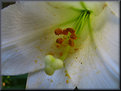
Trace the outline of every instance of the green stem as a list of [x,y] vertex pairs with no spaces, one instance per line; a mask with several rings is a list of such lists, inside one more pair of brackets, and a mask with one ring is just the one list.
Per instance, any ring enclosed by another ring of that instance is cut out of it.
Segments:
[[85,9],[87,10],[86,6],[84,2],[80,2],[81,6]]
[[83,13],[82,11],[79,17],[78,16],[78,20],[79,21],[75,22],[75,26],[74,28],[76,31],[78,27],[78,23],[81,21],[83,14]]
[[82,11],[81,14],[78,21],[77,21],[75,29],[76,31],[77,32],[81,22],[84,14]]
[[83,19],[81,24],[79,28],[81,30],[79,31],[78,29],[77,34],[80,35],[83,30],[84,26],[86,23],[88,19],[89,15],[87,14],[86,14]]
[[82,29],[85,22],[86,13],[84,13],[82,19],[81,20],[79,25],[78,23],[78,28],[76,32],[77,35],[78,33],[81,29]]

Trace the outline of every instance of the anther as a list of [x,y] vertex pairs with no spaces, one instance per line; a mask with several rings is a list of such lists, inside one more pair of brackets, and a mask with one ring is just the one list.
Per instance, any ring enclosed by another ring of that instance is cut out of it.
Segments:
[[55,30],[55,34],[58,35],[62,34],[63,33],[62,29],[58,28]]
[[75,30],[72,28],[67,28],[67,31],[71,33],[75,33]]
[[64,35],[68,35],[68,30],[66,29],[64,29],[63,32]]
[[76,34],[72,33],[70,36],[71,39],[77,39]]
[[74,41],[71,39],[69,39],[69,45],[73,47],[74,45]]
[[64,40],[62,38],[58,38],[56,41],[56,43],[61,44],[62,44]]

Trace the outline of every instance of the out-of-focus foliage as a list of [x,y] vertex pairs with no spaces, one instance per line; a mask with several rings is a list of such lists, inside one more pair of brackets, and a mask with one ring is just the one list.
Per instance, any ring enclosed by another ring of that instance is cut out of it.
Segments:
[[2,9],[6,7],[15,3],[16,2],[2,2]]
[[25,89],[26,86],[27,74],[23,74],[25,75],[13,76],[2,76],[2,88],[3,90],[8,89],[6,90],[20,89]]

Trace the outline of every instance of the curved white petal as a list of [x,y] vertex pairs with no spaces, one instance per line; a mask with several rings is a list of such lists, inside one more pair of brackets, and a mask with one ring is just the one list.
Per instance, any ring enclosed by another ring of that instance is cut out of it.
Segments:
[[87,7],[87,9],[92,11],[95,16],[96,14],[96,16],[100,14],[103,10],[105,7],[106,3],[104,1],[98,2],[100,1],[86,1],[84,2],[86,7]]
[[69,79],[65,76],[65,70],[63,69],[59,70],[57,70],[52,76],[48,76],[44,71],[32,73],[29,73],[29,75],[27,79],[27,82],[26,89],[37,89],[35,90],[42,89],[74,89],[75,87],[75,86],[71,84],[73,83],[68,83]]
[[120,14],[119,10],[120,11],[119,7],[120,7],[119,1],[115,1],[115,3],[113,0],[112,2],[108,2],[108,5],[111,10],[111,13],[115,15],[119,18],[120,15],[119,12]]
[[[105,89],[103,88],[110,89],[119,89],[119,18],[112,13],[109,7],[108,7],[94,20],[96,20],[95,25],[93,22],[92,26],[94,26],[93,32],[93,36],[96,46],[96,50],[93,44],[92,46],[92,41],[90,41],[90,36],[89,39],[85,40],[85,42],[80,50],[72,56],[66,60],[66,69],[68,70],[68,74],[69,72],[73,84],[78,85],[76,86],[80,89]],[[105,19],[101,21],[102,17],[105,17],[103,16],[107,14],[107,17],[103,18]],[[117,7],[119,8],[118,5]],[[104,24],[102,25],[99,24]],[[96,25],[97,23],[97,27]]]
[[49,35],[51,34],[47,32],[45,33],[40,33],[44,35],[40,37],[39,33],[38,36],[36,33],[36,36],[30,37],[25,38],[21,40],[15,41],[16,44],[12,45],[9,46],[4,48],[4,47],[3,45],[2,52],[2,74],[7,75],[13,75],[22,74],[33,71],[37,70],[41,68],[44,68],[44,56],[48,54],[46,53],[52,52],[49,50],[55,40],[54,41],[53,35]]
[[[103,61],[102,57],[99,57],[101,56],[97,54],[96,50],[95,50],[90,42],[90,41],[87,40],[82,48],[82,49],[78,50],[80,51],[76,53],[72,56],[66,60],[66,65],[65,65],[71,78],[71,81],[70,82],[77,86],[80,89],[98,89],[102,88],[100,89],[107,88],[107,89],[114,88],[119,88],[119,72],[117,73],[116,71],[113,75],[107,68],[107,66],[110,70],[114,70],[115,68],[113,68],[105,62],[105,60]],[[120,68],[119,67],[119,65],[116,65],[116,68]],[[116,74],[116,78],[115,76]]]
[[[112,71],[109,67],[108,69],[118,78],[118,75],[116,74],[119,74],[119,67],[118,69],[119,65],[119,44],[120,46],[119,41],[119,17],[118,17],[114,14],[111,12],[116,12],[111,10],[113,9],[107,8],[107,11],[106,9],[108,17],[105,18],[107,18],[104,26],[101,30],[95,31],[94,36],[95,43],[97,47],[98,52],[103,59],[106,64],[112,68]],[[114,6],[118,9],[119,9],[119,6]]]
[[[77,12],[68,7],[59,8],[63,5],[63,2],[61,6],[61,3],[59,7],[59,4],[57,8],[55,5],[57,3],[47,2],[39,2],[35,1],[37,2],[25,2],[17,3],[14,5],[12,5],[2,10],[2,44],[4,44],[8,42],[8,40],[9,38],[9,42],[14,40],[21,39],[21,37],[26,36],[28,36],[25,34],[35,33],[37,30],[43,32],[45,28],[48,28],[58,24],[60,24],[65,21],[72,19],[80,13],[78,12]],[[6,35],[8,36],[3,36]]]
[[[59,7],[56,7],[51,4],[48,5],[49,9],[49,11],[48,9],[50,15],[49,16],[47,11],[46,14],[49,17],[46,21],[48,22],[43,23],[46,18],[42,18],[41,22],[38,20],[41,19],[41,14],[42,14],[42,17],[46,17],[43,13],[39,13],[40,14],[34,15],[34,20],[33,18],[33,14],[37,13],[41,10],[39,9],[36,10],[35,6],[36,4],[39,8],[40,7],[39,3],[34,3],[31,9],[31,1],[28,5],[28,3],[20,4],[18,3],[17,5],[9,7],[4,13],[2,17],[6,16],[4,17],[2,21],[2,36],[3,34],[2,38],[2,46],[2,57],[3,64],[2,70],[3,74],[17,74],[35,71],[34,65],[32,65],[28,62],[32,62],[33,58],[38,55],[40,51],[38,53],[37,50],[32,46],[36,46],[34,45],[37,44],[37,46],[41,46],[43,41],[45,40],[38,40],[39,36],[39,32],[41,34],[45,29],[46,25],[48,26],[52,24],[58,23],[58,21],[63,20],[71,19],[73,17],[69,18],[64,16],[71,13],[66,12],[67,9],[68,12],[68,7],[66,10],[62,8],[62,12],[60,12]],[[110,53],[106,53],[105,55],[102,54],[103,50],[102,52],[101,46],[98,52],[101,53],[98,55],[97,55],[95,51],[92,47],[89,41],[87,41],[85,45],[84,43],[84,48],[80,49],[80,52],[75,53],[75,54],[67,59],[66,65],[68,72],[69,73],[71,77],[70,82],[77,86],[79,87],[77,88],[95,88],[95,86],[98,88],[104,88],[102,87],[108,88],[112,87],[113,88],[117,88],[119,87],[119,83],[118,70],[115,77],[112,73],[109,69],[113,69],[116,67],[107,65],[109,62],[106,60],[112,59],[110,56],[111,55]],[[28,83],[30,87],[33,84],[35,84],[35,86],[39,87],[36,80],[35,82],[31,84],[31,80],[32,78],[32,82],[36,77],[40,76],[36,73],[34,74],[30,74],[30,83],[28,79]],[[55,12],[57,13],[57,10],[59,15],[60,13],[61,18],[56,17],[58,18],[53,17],[54,15],[51,17],[52,12]],[[43,86],[44,83],[45,86],[49,86],[52,87],[56,85],[51,85],[48,81],[43,83],[40,87]],[[62,84],[60,87],[70,88],[73,86],[71,85],[67,86]],[[14,52],[17,48],[21,50],[18,54]],[[13,10],[11,14],[9,15],[6,13],[11,12],[9,9],[10,8],[14,9]],[[104,57],[107,59],[100,59],[99,60],[99,55],[103,58]],[[59,80],[53,76],[54,80],[61,81],[59,78]],[[48,47],[49,49],[52,42],[48,44],[47,49]],[[17,62],[18,66],[14,66],[13,62],[14,63]],[[46,44],[44,45],[40,48],[45,48]],[[80,56],[78,60],[73,58],[77,58],[77,56]],[[45,8],[42,8],[42,9],[45,14]],[[14,18],[16,19],[14,22],[11,22]],[[33,30],[38,30],[38,32],[33,32]],[[38,70],[39,68],[40,70],[40,66],[36,66]],[[53,36],[51,35],[52,37],[48,37],[53,40]],[[23,18],[23,15],[27,15],[27,19],[25,16]],[[37,37],[31,37],[32,34]],[[45,76],[43,72],[41,77]],[[65,79],[62,73],[61,77]],[[117,57],[114,56],[114,60],[115,58],[117,61]],[[19,34],[24,35],[18,37]],[[18,15],[16,16],[15,11],[16,11]],[[15,18],[19,16],[20,15],[19,19]],[[24,64],[25,60],[29,60],[25,63]],[[28,66],[25,71],[25,66]],[[32,26],[36,26],[37,23],[37,28]],[[40,45],[37,41],[41,42]],[[8,54],[7,59],[5,56]],[[52,11],[51,10],[51,8],[54,8],[55,10],[52,9]],[[8,28],[5,28],[7,24]],[[20,31],[16,32],[16,29]],[[20,55],[17,58],[16,55]],[[115,74],[115,71],[113,71],[113,74]],[[46,77],[42,78],[46,80]],[[14,12],[15,16],[11,16],[13,15]],[[42,56],[43,58],[43,54],[40,53]],[[7,19],[6,20],[7,17],[11,17]],[[33,21],[35,21],[35,22],[33,25]],[[42,36],[42,38],[45,37],[46,36]],[[25,44],[29,44],[27,45],[25,47]],[[15,61],[10,61],[10,60],[14,60]],[[17,11],[16,9],[15,7],[17,7]],[[4,22],[4,18],[6,22]],[[30,26],[32,27],[28,27],[28,25]],[[18,41],[22,39],[20,42]],[[45,42],[47,43],[49,40]],[[28,58],[30,57],[30,61]],[[22,60],[21,62],[18,60]],[[119,65],[115,64],[117,65],[116,68]],[[10,67],[7,65],[11,65]],[[25,21],[21,21],[24,20],[25,18]],[[51,20],[50,22],[48,19]],[[42,25],[40,28],[41,23]],[[12,32],[8,31],[11,30]],[[34,42],[30,42],[33,41],[34,39]],[[105,61],[102,61],[100,60],[104,60]],[[108,66],[108,69],[107,68],[106,66]],[[27,7],[27,8],[24,7],[28,6]],[[63,18],[61,17],[65,17],[65,18]],[[8,23],[8,22],[10,22],[12,23]],[[33,20],[31,21],[32,18]],[[19,23],[17,22],[20,21]],[[81,63],[82,60],[82,65]],[[49,84],[47,85],[46,85],[45,84]],[[40,26],[39,23],[40,22]]]
[[56,49],[50,48],[56,46],[52,46],[56,39],[54,33],[54,28],[49,28],[51,27],[61,23],[65,21],[73,19],[78,13],[79,12],[75,11],[67,6],[62,8],[60,8],[61,4],[57,7],[53,6],[56,4],[49,2],[41,2],[35,1],[37,2],[22,2],[11,5],[6,8],[2,10],[2,14],[1,21],[2,19],[1,25],[2,29],[1,33],[2,39],[2,74],[5,75],[12,75],[23,74],[29,72],[30,72],[41,69],[44,67],[44,55],[49,54],[47,53],[52,52]]

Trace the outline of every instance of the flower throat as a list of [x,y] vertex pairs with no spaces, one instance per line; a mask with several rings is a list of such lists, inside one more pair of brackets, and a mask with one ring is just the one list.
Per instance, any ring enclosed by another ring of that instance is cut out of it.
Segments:
[[67,28],[63,29],[59,28],[55,29],[55,35],[60,36],[58,35],[62,36],[63,34],[63,38],[60,38],[60,37],[56,39],[56,44],[57,48],[59,48],[64,45],[66,45],[65,52],[64,50],[63,55],[60,59],[64,61],[67,56],[68,53],[70,48],[73,48],[76,44],[78,39],[79,39],[84,27],[86,24],[87,20],[88,20],[91,13],[91,11],[87,10],[81,10],[80,13],[79,18],[78,16],[77,20],[75,20],[73,25],[72,26],[72,27]]
[[58,49],[64,45],[65,45],[64,47],[63,54],[60,58],[56,58],[51,55],[47,55],[45,58],[45,70],[46,74],[51,75],[56,71],[54,70],[57,70],[63,67],[64,63],[63,61],[66,59],[69,53],[69,51],[80,41],[76,41],[79,39],[84,27],[86,24],[86,23],[89,19],[89,17],[91,13],[92,12],[86,9],[84,10],[80,10],[80,14],[74,22],[75,23],[71,26],[73,27],[68,27],[64,29],[59,28],[55,29],[54,34],[55,32],[56,37],[57,35],[58,37],[55,42],[56,42],[56,46]]

